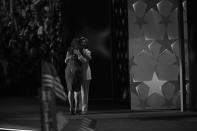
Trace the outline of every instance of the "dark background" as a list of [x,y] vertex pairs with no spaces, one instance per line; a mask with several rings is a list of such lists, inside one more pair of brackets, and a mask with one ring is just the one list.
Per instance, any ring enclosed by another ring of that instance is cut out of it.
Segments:
[[112,74],[112,69],[111,48],[111,44],[112,44],[110,36],[110,15],[109,0],[101,0],[97,1],[89,0],[64,0],[62,4],[62,15],[63,37],[63,41],[66,49],[70,44],[71,40],[75,37],[85,36],[89,39],[89,43],[88,48],[92,51],[92,55],[93,59],[91,60],[90,65],[92,72],[92,79],[90,87],[90,91],[89,95],[91,100],[108,100],[113,99]]
[[[90,91],[89,95],[91,100],[102,100],[106,101],[107,100],[111,101],[115,99],[116,96],[117,100],[122,95],[116,81],[114,81],[113,76],[114,72],[118,72],[113,69],[117,67],[112,64],[114,62],[113,55],[114,50],[112,48],[114,41],[112,43],[112,27],[111,4],[111,0],[101,0],[97,1],[87,0],[61,0],[61,24],[60,28],[57,29],[53,32],[59,31],[58,36],[63,36],[63,43],[61,42],[55,44],[51,43],[52,47],[50,47],[55,53],[50,52],[54,59],[54,64],[66,90],[65,73],[65,66],[64,60],[66,56],[66,52],[73,38],[77,37],[86,36],[89,40],[88,48],[92,51],[92,60],[90,61],[90,65],[92,72],[92,80],[90,86]],[[38,41],[32,37],[33,41],[29,40],[30,45],[30,49],[24,54],[22,49],[21,52],[17,52],[17,47],[10,47],[6,48],[4,57],[9,60],[9,66],[8,75],[6,79],[7,83],[6,88],[1,86],[2,91],[1,94],[7,96],[7,95],[11,96],[15,95],[20,96],[39,96],[38,92],[41,85],[41,65],[40,61],[41,57],[41,52],[40,48],[48,41]],[[39,10],[38,9],[39,18],[44,16],[45,13]],[[40,3],[37,8],[45,5],[44,3]],[[6,38],[8,40],[3,43],[9,43],[10,38]],[[22,42],[17,40],[18,43],[14,45],[17,45]],[[58,16],[57,11],[54,16]],[[56,22],[59,19],[54,18]],[[28,18],[27,21],[31,21]],[[9,34],[6,36],[10,36]],[[18,18],[17,16],[14,17]],[[11,53],[14,52],[15,54]]]

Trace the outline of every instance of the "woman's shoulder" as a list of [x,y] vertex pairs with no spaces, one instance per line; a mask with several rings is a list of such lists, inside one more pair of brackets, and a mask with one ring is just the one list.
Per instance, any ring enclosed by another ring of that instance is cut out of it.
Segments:
[[92,52],[87,48],[84,48],[83,51],[84,53],[88,53],[88,54]]
[[74,48],[70,47],[67,49],[67,53],[72,54],[73,53],[73,49]]

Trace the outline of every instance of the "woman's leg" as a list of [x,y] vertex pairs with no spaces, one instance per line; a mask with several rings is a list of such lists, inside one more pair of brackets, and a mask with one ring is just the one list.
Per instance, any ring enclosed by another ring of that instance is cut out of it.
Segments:
[[82,83],[81,90],[82,104],[82,112],[86,112],[88,109],[88,98],[89,90],[90,80],[84,80]]
[[70,112],[73,113],[74,112],[73,101],[73,91],[68,91],[68,99],[70,107]]
[[79,102],[80,92],[78,91],[74,91],[74,95],[75,103],[75,112],[78,113],[79,113],[79,104],[80,100]]

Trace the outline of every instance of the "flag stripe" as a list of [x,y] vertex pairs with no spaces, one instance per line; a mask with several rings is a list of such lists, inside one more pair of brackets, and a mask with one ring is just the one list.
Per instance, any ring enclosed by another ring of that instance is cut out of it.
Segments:
[[92,131],[88,129],[90,128],[86,127],[81,127],[80,130],[85,131]]
[[89,131],[95,131],[95,130],[85,126],[81,126],[80,130]]
[[54,78],[48,75],[44,75],[46,76],[43,76],[43,81],[53,82],[51,83],[55,84],[55,88],[57,86],[62,89],[64,89],[60,82],[59,83],[58,79],[54,79]]
[[85,118],[82,119],[80,127],[78,131],[95,131],[96,125],[96,120],[85,117]]
[[55,94],[59,96],[60,97],[62,98],[60,99],[65,99],[67,96],[64,91],[63,86],[62,86],[58,83],[51,80],[45,80],[47,79],[43,80],[43,86],[48,86],[52,88],[55,92]]
[[83,123],[80,125],[85,126],[89,126],[89,124],[87,123]]
[[91,120],[87,118],[84,118],[83,121],[86,122],[91,122]]
[[51,75],[49,74],[43,74],[42,77],[42,86],[45,87],[51,87],[54,92],[56,96],[65,101],[67,97],[67,96],[64,91],[64,87],[62,86],[60,81]]
[[89,122],[82,122],[83,125],[89,125],[91,123]]
[[79,131],[86,131],[88,130],[84,129],[80,128]]

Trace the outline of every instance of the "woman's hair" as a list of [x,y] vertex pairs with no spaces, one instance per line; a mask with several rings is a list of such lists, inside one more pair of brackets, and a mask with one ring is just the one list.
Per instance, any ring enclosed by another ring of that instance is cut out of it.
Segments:
[[80,40],[78,38],[74,38],[71,43],[71,47],[76,48],[80,46]]

